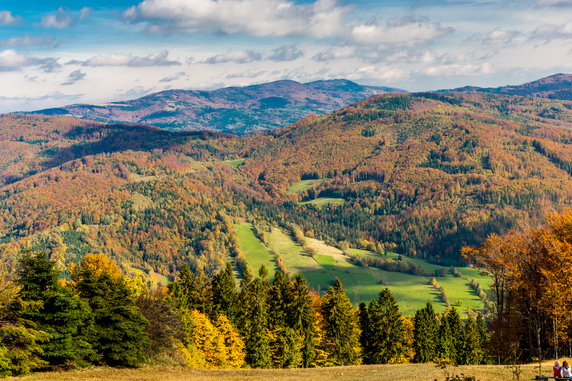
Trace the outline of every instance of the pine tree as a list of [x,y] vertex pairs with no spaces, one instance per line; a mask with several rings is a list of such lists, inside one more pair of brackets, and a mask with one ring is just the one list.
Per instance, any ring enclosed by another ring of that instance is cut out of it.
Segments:
[[330,286],[322,301],[322,313],[324,320],[325,339],[327,344],[327,350],[333,363],[337,365],[356,365],[361,362],[359,341],[360,331],[356,312],[353,307],[343,288],[340,280],[336,279],[333,286]]
[[405,343],[404,328],[396,301],[389,289],[385,288],[380,293],[377,301],[372,300],[367,309],[367,316],[366,333],[362,332],[362,338],[365,334],[368,338],[361,341],[367,344],[364,350],[364,358],[367,363],[374,364],[396,363],[405,352]]
[[149,323],[137,308],[123,277],[114,275],[119,271],[115,266],[114,271],[99,272],[87,265],[92,259],[89,255],[72,274],[77,289],[81,297],[87,299],[93,312],[95,329],[90,338],[90,342],[99,355],[101,363],[113,366],[138,366],[144,359],[144,352],[150,343],[148,336],[145,330]]
[[302,360],[301,349],[303,344],[302,339],[292,328],[279,327],[274,329],[271,333],[271,344],[270,344],[272,355],[272,363],[275,368],[295,368],[300,366]]
[[439,327],[435,312],[431,303],[427,303],[426,307],[416,312],[414,320],[414,346],[415,352],[414,361],[420,363],[426,363],[434,360],[436,356],[436,347]]
[[70,367],[86,365],[95,359],[95,353],[87,340],[87,336],[93,328],[93,316],[89,305],[74,294],[71,289],[61,286],[58,282],[59,274],[55,269],[54,263],[42,252],[34,253],[27,251],[20,257],[16,281],[21,287],[18,297],[17,312],[23,319],[33,322],[33,328],[46,332],[51,338],[42,343],[43,357],[51,366]]
[[302,346],[301,350],[303,367],[309,367],[315,356],[314,352],[315,344],[314,338],[315,316],[315,309],[313,305],[311,296],[305,280],[301,274],[297,274],[292,284],[291,299],[290,309],[287,318],[288,325],[296,331],[302,338]]
[[[369,318],[368,309],[367,305],[363,302],[361,302],[358,307],[359,313],[360,330],[361,330],[360,338],[360,342],[362,349],[362,353],[365,363],[369,363],[368,355],[372,350],[369,333],[370,332],[369,325]],[[375,302],[373,299],[370,303],[374,302]]]

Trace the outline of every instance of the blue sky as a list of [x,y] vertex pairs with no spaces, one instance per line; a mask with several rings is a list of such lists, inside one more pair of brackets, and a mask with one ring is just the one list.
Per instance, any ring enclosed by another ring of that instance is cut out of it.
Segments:
[[290,79],[304,82],[322,79],[345,78],[364,84],[393,86],[415,91],[448,88],[467,85],[496,86],[521,83],[559,72],[572,72],[572,0],[405,0],[401,1],[341,0],[141,0],[0,1],[0,112],[38,109],[73,103],[100,103],[129,99],[167,89],[209,89],[226,86],[240,86],[282,79]]

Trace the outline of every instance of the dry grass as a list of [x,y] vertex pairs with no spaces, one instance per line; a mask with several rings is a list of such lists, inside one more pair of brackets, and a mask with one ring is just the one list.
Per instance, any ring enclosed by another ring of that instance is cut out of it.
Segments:
[[[445,380],[445,373],[433,365],[427,364],[405,364],[403,365],[380,365],[322,368],[318,369],[250,370],[199,370],[182,367],[162,366],[148,366],[137,369],[118,369],[99,367],[61,373],[40,373],[28,376],[8,379],[23,381],[42,380],[74,381],[81,380],[91,381],[100,380],[110,381],[114,380],[129,381],[177,381],[182,380],[205,381],[243,380],[250,381],[265,381],[269,380],[290,381],[304,380],[319,381],[347,381],[351,380],[368,381],[394,381],[417,380],[422,381]],[[511,370],[504,366],[462,366],[449,368],[450,374],[464,374],[468,376],[474,376],[480,381],[514,380]],[[523,365],[520,380],[531,380],[537,373],[537,364]],[[545,375],[550,375],[552,363],[547,362],[543,364],[542,370]]]

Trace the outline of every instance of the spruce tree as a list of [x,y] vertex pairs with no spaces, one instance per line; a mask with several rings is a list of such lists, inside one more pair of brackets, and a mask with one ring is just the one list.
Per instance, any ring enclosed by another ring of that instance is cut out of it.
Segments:
[[489,362],[489,358],[487,356],[487,347],[488,349],[490,339],[489,336],[484,318],[482,314],[478,314],[476,321],[477,327],[479,334],[481,348],[483,355],[481,360],[481,364],[485,364]]
[[344,289],[340,280],[336,279],[333,286],[329,287],[327,293],[323,296],[322,305],[322,312],[324,320],[324,328],[326,347],[331,359],[335,365],[356,365],[361,363],[359,337],[360,339],[360,332],[357,315]]
[[432,362],[436,356],[436,347],[439,327],[435,312],[431,303],[427,303],[426,307],[416,312],[414,320],[414,348],[415,352],[414,361],[420,363]]
[[241,283],[241,291],[239,295],[239,311],[237,319],[238,323],[238,328],[245,339],[246,361],[250,366],[257,368],[267,368],[271,366],[271,362],[270,343],[267,330],[268,324],[268,305],[267,296],[268,290],[267,283],[267,279],[260,278],[252,279],[248,273]]
[[234,321],[237,310],[237,297],[238,297],[235,280],[231,264],[227,263],[224,269],[214,276],[212,280],[212,292],[213,316],[216,315],[222,314]]
[[271,329],[278,328],[287,328],[287,319],[290,313],[292,301],[292,296],[290,286],[290,282],[286,274],[281,271],[276,271],[272,284],[269,290],[269,296],[268,300],[269,304],[269,325]]
[[42,343],[43,357],[50,366],[67,367],[82,366],[88,364],[95,359],[95,353],[86,339],[93,328],[93,316],[90,308],[86,301],[82,300],[70,289],[58,283],[59,274],[54,265],[43,252],[34,253],[27,251],[22,254],[20,259],[16,282],[21,288],[18,297],[19,303],[14,304],[20,317],[34,324],[30,328],[38,329],[47,333],[50,339]]
[[196,310],[211,315],[213,310],[212,297],[209,280],[201,269],[197,270],[195,275],[186,264],[182,266],[177,280],[169,285],[170,290],[179,308],[184,309]]
[[122,276],[114,276],[109,271],[99,272],[86,265],[88,260],[84,259],[75,273],[75,279],[76,287],[81,297],[87,299],[93,312],[95,329],[90,338],[91,343],[100,357],[100,363],[112,366],[127,366],[131,367],[139,365],[144,359],[144,353],[150,342],[145,330],[149,323],[138,309],[132,296]]
[[[397,304],[395,299],[389,289],[385,288],[380,293],[377,301],[372,300],[367,309],[367,323],[365,335],[367,336],[366,345],[364,349],[364,357],[366,362],[372,364],[384,364],[397,362],[405,352],[405,332]],[[362,331],[362,338],[364,334]]]
[[459,360],[461,365],[471,365],[480,364],[483,358],[483,354],[482,350],[481,341],[476,321],[470,315],[465,323],[463,332],[462,351]]
[[449,321],[446,317],[442,317],[438,332],[436,352],[437,350],[437,357],[440,359],[447,360],[452,362],[455,357],[455,350],[454,341],[450,326]]
[[463,350],[464,334],[464,328],[461,317],[456,308],[452,307],[449,311],[447,311],[444,318],[448,320],[449,327],[451,332],[451,338],[453,350],[452,355],[451,361],[455,364],[460,364],[462,354]]
[[316,318],[314,308],[308,287],[304,278],[301,274],[297,274],[292,284],[291,301],[289,312],[287,316],[287,324],[295,330],[302,338],[302,346],[301,350],[302,356],[302,367],[308,367],[315,357],[314,351],[315,345],[314,335]]

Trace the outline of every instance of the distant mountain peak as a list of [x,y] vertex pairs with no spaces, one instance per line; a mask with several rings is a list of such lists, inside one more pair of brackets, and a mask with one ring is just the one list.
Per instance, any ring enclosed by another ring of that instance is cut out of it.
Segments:
[[558,73],[546,77],[519,85],[512,85],[493,88],[484,88],[468,86],[454,89],[451,91],[462,92],[482,92],[500,94],[526,96],[533,96],[553,99],[568,100],[572,100],[572,74]]
[[137,99],[119,102],[112,102],[102,105],[77,104],[36,111],[31,114],[41,114],[66,116],[103,122],[122,122],[148,124],[171,130],[210,130],[240,134],[283,127],[312,114],[325,114],[366,98],[373,95],[388,92],[403,92],[395,88],[363,86],[345,79],[335,79],[302,83],[286,79],[272,82],[240,87],[230,87],[212,90],[187,90],[173,89],[150,94]]

